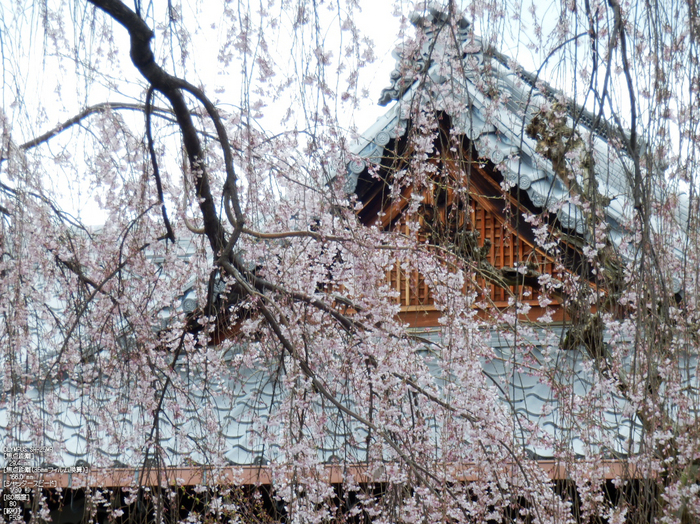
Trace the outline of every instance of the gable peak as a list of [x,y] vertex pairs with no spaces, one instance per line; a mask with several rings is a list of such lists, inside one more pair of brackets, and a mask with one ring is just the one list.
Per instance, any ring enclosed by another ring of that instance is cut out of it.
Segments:
[[[399,100],[415,81],[418,74],[425,72],[431,64],[432,58],[443,55],[445,51],[445,38],[439,39],[443,28],[452,25],[458,46],[473,39],[470,22],[450,5],[446,6],[431,2],[417,4],[410,16],[410,20],[416,31],[421,38],[420,49],[407,54],[405,45],[399,45],[392,53],[397,62],[395,67],[390,75],[391,85],[382,90],[378,105],[385,106],[394,100]],[[451,25],[450,20],[455,20]]]

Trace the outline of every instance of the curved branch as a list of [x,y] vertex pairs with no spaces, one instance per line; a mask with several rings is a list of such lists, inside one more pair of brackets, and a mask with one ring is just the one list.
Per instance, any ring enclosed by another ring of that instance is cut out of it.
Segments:
[[304,230],[298,231],[286,231],[265,233],[253,230],[243,227],[240,233],[256,238],[264,240],[274,240],[297,237],[306,238],[311,238],[319,242],[328,242],[351,243],[364,248],[374,250],[408,251],[413,249],[412,247],[388,244],[380,244],[372,245],[351,237],[344,237],[332,235],[326,235],[313,231]]
[[[68,264],[59,258],[58,261],[64,264],[69,270],[73,272],[84,282],[95,286],[93,290],[84,301],[78,310],[59,350],[55,360],[51,365],[46,373],[43,383],[42,389],[44,389],[52,371],[58,365],[66,350],[73,334],[79,327],[80,320],[87,311],[89,306],[94,298],[99,293],[104,293],[103,289],[106,284],[116,276],[127,266],[132,257],[129,257],[120,263],[116,268],[103,278],[101,282],[97,283],[85,277],[77,264]],[[141,252],[151,245],[147,243],[141,246],[133,255]]]
[[614,17],[614,31],[619,37],[623,67],[623,71],[627,86],[630,103],[630,137],[629,142],[630,150],[634,163],[634,178],[633,195],[635,200],[634,205],[635,209],[642,211],[642,177],[638,151],[637,136],[637,111],[634,85],[631,73],[628,55],[626,34],[620,6],[618,0],[609,0],[609,4],[613,11]]
[[[61,209],[47,197],[31,191],[19,191],[1,182],[0,183],[0,190],[14,198],[18,198],[22,192],[46,204],[60,220],[64,220],[76,228],[85,232],[89,235],[89,231],[85,228],[81,222],[69,213]],[[10,210],[4,207],[0,211],[1,211],[8,216],[13,216]]]
[[166,238],[170,240],[174,245],[175,237],[167,214],[167,210],[165,205],[161,180],[158,162],[153,140],[151,124],[152,105],[153,93],[153,86],[150,86],[147,92],[145,106],[146,128],[147,143],[153,169],[153,173],[156,183],[157,191],[163,219],[166,230]]
[[[92,106],[87,107],[74,116],[41,135],[30,140],[18,146],[20,150],[28,150],[44,143],[58,135],[70,127],[80,122],[89,116],[111,110],[125,110],[142,111],[146,108],[141,104],[123,103],[112,104],[107,102],[103,102]],[[154,108],[155,111],[162,112],[169,112],[161,108]]]
[[[429,483],[428,479],[438,483],[439,479],[425,467],[421,465],[403,451],[400,445],[387,431],[382,429],[355,411],[345,406],[330,392],[304,359],[298,353],[293,345],[283,333],[279,323],[274,317],[263,301],[259,304],[260,310],[268,324],[283,347],[297,362],[302,372],[312,383],[318,392],[341,412],[356,420],[382,437],[383,439],[412,470],[418,479],[431,491],[436,492],[436,488]],[[223,262],[222,265],[250,295],[258,295],[239,271],[228,262]],[[448,487],[448,493],[452,493]]]
[[[119,0],[88,0],[94,5],[109,15],[129,32],[131,45],[130,54],[132,62],[154,90],[161,92],[170,103],[180,129],[189,161],[196,178],[195,187],[207,237],[216,258],[226,245],[224,229],[220,221],[214,201],[204,160],[205,156],[199,136],[193,122],[191,114],[181,90],[185,89],[196,96],[203,94],[188,83],[165,72],[156,62],[149,44],[155,34],[140,17]],[[227,189],[235,196],[235,184]],[[224,129],[224,142],[228,144]],[[222,148],[226,151],[226,146],[222,144]],[[206,97],[202,97],[210,104]],[[219,119],[219,125],[223,127]]]
[[186,81],[182,79],[176,79],[176,81],[182,89],[190,93],[202,103],[213,122],[224,154],[225,165],[227,177],[224,187],[224,192],[230,196],[232,202],[237,223],[237,228],[243,227],[244,219],[241,209],[237,193],[236,186],[237,178],[233,164],[233,157],[227,132],[222,122],[215,105],[209,99],[202,90],[190,84]]
[[195,226],[192,225],[189,221],[186,216],[183,215],[183,221],[187,229],[194,234],[198,235],[202,235],[206,234],[206,231],[204,227],[199,228]]

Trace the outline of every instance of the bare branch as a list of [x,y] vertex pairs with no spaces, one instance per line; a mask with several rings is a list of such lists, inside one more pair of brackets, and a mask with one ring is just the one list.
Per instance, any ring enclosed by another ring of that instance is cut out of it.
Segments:
[[[191,85],[167,73],[155,62],[153,53],[150,48],[150,41],[153,37],[153,33],[143,20],[135,13],[119,0],[90,0],[94,5],[104,11],[125,28],[129,33],[131,40],[131,60],[154,89],[162,93],[171,105],[181,131],[186,151],[196,180],[195,187],[204,223],[204,227],[211,247],[216,257],[225,246],[224,231],[219,219],[210,186],[204,152],[196,129],[192,120],[192,116],[180,89]],[[232,193],[232,198],[237,196],[235,185],[228,190]],[[222,146],[226,150],[228,143],[228,138],[222,141]]]
[[[145,106],[141,104],[123,103],[111,103],[103,102],[86,108],[79,113],[50,130],[39,136],[19,146],[20,150],[28,150],[42,144],[55,137],[72,126],[80,123],[89,116],[110,111],[120,110],[145,111]],[[165,113],[169,111],[161,108],[154,108],[154,111]]]
[[153,141],[151,122],[153,87],[151,86],[147,91],[145,107],[147,143],[153,169],[153,174],[156,181],[157,191],[163,219],[166,230],[166,237],[173,243],[175,243],[175,236],[168,218],[167,211],[165,204],[157,157]]

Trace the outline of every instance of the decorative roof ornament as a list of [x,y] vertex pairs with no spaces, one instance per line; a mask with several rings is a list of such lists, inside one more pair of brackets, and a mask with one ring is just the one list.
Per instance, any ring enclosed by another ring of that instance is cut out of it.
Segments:
[[500,164],[505,159],[505,155],[504,154],[500,149],[496,148],[491,152],[490,157],[490,159],[493,164]]
[[382,146],[382,147],[387,145],[391,138],[390,134],[389,133],[385,131],[381,131],[376,135],[375,139],[375,143],[380,146]]
[[366,163],[361,159],[356,159],[354,160],[353,160],[348,163],[348,167],[349,171],[355,174],[359,174],[362,173],[366,166]]
[[[437,37],[444,26],[450,23],[450,13],[438,4],[434,3],[418,4],[410,17],[411,22],[425,37],[421,48],[409,55],[406,46],[399,45],[391,54],[397,59],[397,65],[390,75],[391,83],[389,87],[382,90],[378,105],[385,106],[393,100],[399,100],[421,74],[428,70],[431,64],[431,56],[436,53],[436,49],[439,45]],[[460,43],[468,40],[471,25],[463,16],[456,21],[457,37]]]

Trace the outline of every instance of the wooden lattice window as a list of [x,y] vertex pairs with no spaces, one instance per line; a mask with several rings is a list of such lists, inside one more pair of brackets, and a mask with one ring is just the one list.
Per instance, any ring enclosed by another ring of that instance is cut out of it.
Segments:
[[[423,234],[434,243],[441,240],[447,242],[451,242],[450,233],[454,236],[457,232],[470,234],[479,251],[471,253],[464,253],[464,257],[481,256],[497,270],[503,268],[514,268],[522,263],[541,273],[552,273],[554,265],[531,245],[505,226],[504,221],[472,200],[467,208],[461,210],[457,213],[443,206],[432,209],[430,215],[419,217]],[[398,300],[402,307],[412,309],[430,308],[433,304],[428,284],[417,270],[406,270],[403,260],[398,259],[386,276],[392,288],[398,292]],[[484,298],[500,308],[508,304],[509,298],[515,295],[519,301],[534,304],[538,303],[538,291],[526,286],[504,288],[478,276],[473,284],[483,291]],[[404,234],[408,234],[408,228],[403,222],[396,225]],[[442,239],[437,236],[430,238],[436,230],[443,235]]]

